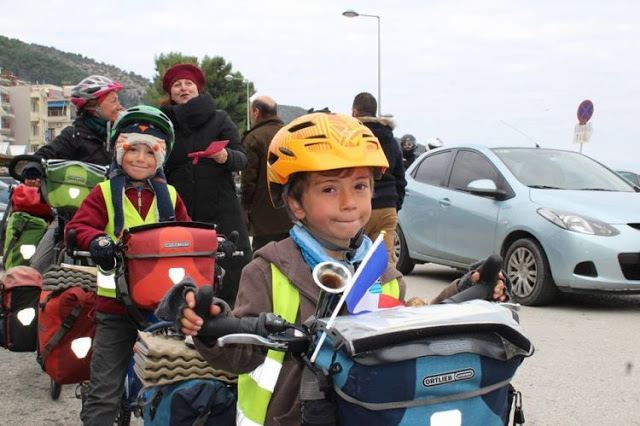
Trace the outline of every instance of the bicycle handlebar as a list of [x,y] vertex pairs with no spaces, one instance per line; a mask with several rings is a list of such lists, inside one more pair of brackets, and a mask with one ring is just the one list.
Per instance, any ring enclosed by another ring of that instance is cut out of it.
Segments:
[[271,313],[263,313],[257,317],[245,317],[241,318],[229,317],[211,317],[209,311],[213,296],[213,288],[209,286],[199,287],[196,297],[195,313],[205,321],[198,332],[198,336],[204,338],[215,338],[218,346],[224,346],[230,344],[249,344],[261,346],[276,350],[302,353],[306,351],[311,342],[311,335],[307,332],[294,326],[275,314]]

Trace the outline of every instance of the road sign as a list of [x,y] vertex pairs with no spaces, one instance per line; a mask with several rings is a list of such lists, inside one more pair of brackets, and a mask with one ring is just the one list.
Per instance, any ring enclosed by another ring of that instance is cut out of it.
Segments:
[[577,111],[577,116],[580,125],[585,125],[591,118],[593,114],[594,110],[594,106],[592,101],[588,100],[583,100],[580,104]]
[[576,124],[574,131],[574,143],[580,143],[580,144],[589,142],[593,132],[591,123],[587,123],[585,124]]

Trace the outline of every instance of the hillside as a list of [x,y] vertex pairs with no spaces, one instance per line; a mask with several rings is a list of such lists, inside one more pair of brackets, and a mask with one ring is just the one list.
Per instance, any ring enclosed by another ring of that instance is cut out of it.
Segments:
[[123,105],[128,106],[146,102],[146,89],[151,83],[148,79],[132,72],[127,72],[115,66],[97,62],[93,59],[76,54],[61,51],[51,47],[25,43],[19,40],[0,36],[0,67],[10,71],[20,79],[34,84],[39,83],[45,83],[57,85],[70,85],[75,84],[85,77],[92,74],[105,75],[125,86],[120,98]]
[[[152,82],[142,76],[121,69],[113,65],[98,62],[91,58],[77,54],[61,51],[57,49],[36,44],[28,44],[16,39],[11,39],[0,35],[0,67],[10,71],[20,79],[34,84],[39,83],[45,83],[57,85],[71,85],[75,84],[85,77],[94,74],[107,76],[122,84],[124,89],[120,96],[122,104],[126,107],[143,103],[147,103],[146,91]],[[306,109],[295,106],[279,105],[279,114],[286,123],[306,113]]]

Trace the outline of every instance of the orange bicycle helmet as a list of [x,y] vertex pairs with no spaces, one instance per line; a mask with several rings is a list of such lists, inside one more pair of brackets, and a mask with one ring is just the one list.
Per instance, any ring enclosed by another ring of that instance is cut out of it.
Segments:
[[293,175],[299,172],[314,172],[357,167],[368,167],[379,168],[382,174],[388,167],[388,161],[378,140],[367,127],[355,118],[341,114],[313,113],[297,118],[279,130],[270,143],[267,161],[267,177],[272,204],[277,208],[284,207],[283,191]]

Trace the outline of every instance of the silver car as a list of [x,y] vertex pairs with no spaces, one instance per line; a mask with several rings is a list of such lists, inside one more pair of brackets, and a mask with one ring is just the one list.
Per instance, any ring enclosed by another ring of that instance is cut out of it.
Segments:
[[504,259],[505,270],[513,283],[515,299],[524,305],[542,305],[552,301],[558,290],[572,292],[640,293],[640,195],[630,183],[606,167],[587,156],[571,151],[535,148],[490,148],[474,145],[465,145],[438,149],[424,154],[407,171],[407,190],[403,207],[400,211],[396,248],[397,268],[404,273],[410,273],[416,263],[430,262],[465,269],[471,264],[494,253],[500,254]]

